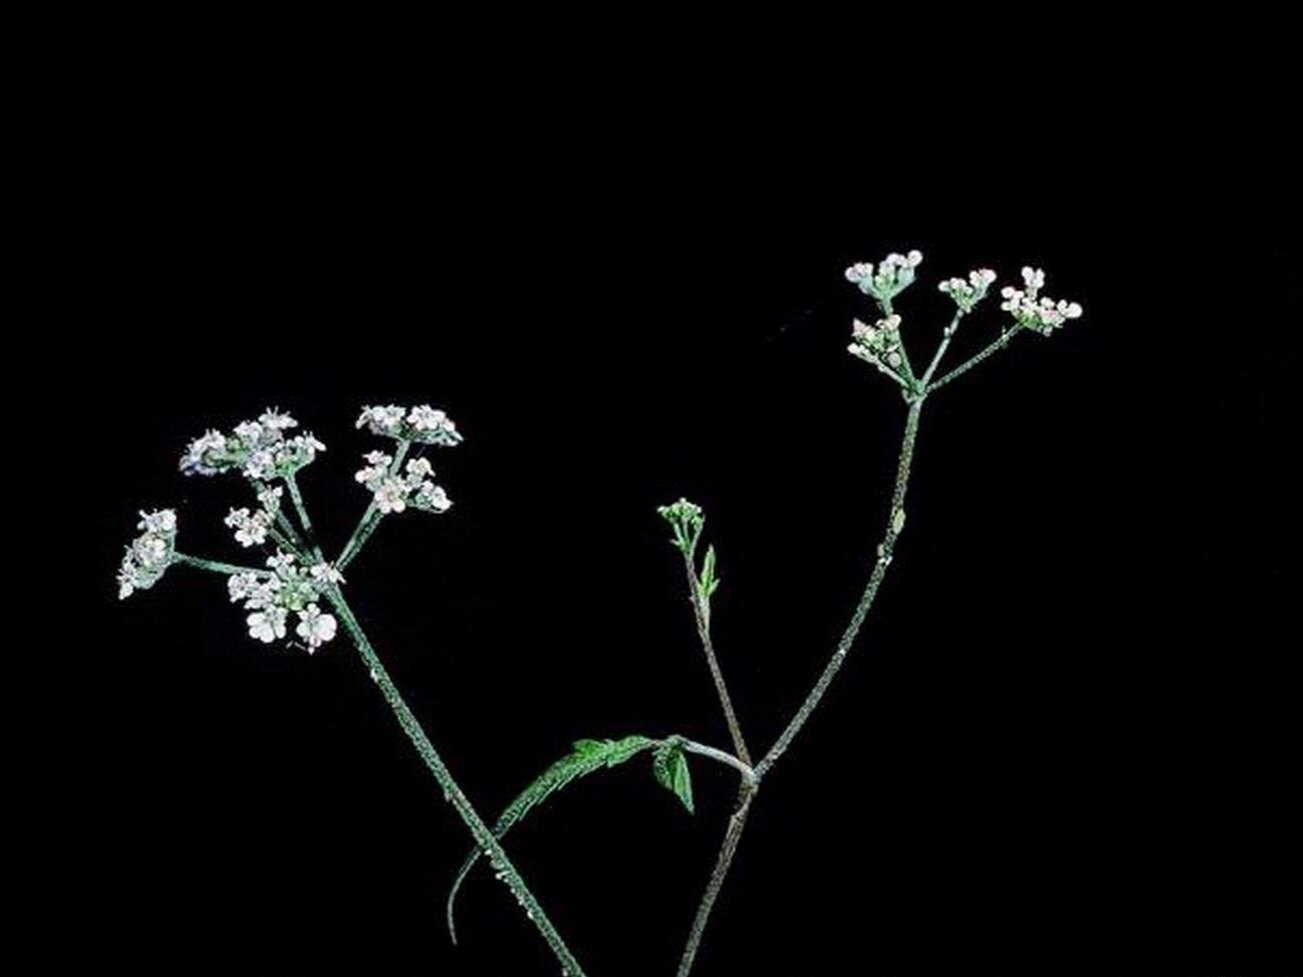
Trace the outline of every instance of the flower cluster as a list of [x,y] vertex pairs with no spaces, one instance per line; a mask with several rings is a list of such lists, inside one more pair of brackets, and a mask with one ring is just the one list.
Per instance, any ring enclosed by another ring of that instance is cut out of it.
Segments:
[[996,273],[989,269],[980,269],[970,272],[967,281],[957,277],[943,281],[938,287],[940,291],[950,296],[962,313],[967,314],[985,297],[990,286],[996,279]]
[[671,524],[675,535],[673,544],[685,553],[690,553],[704,525],[704,515],[701,507],[685,499],[681,499],[670,505],[658,507],[659,514]]
[[176,514],[170,508],[147,513],[142,511],[137,528],[143,531],[127,548],[117,576],[120,599],[124,599],[137,590],[150,589],[162,576],[173,559],[177,526]]
[[915,279],[915,269],[923,259],[921,252],[912,249],[907,255],[890,254],[876,267],[871,263],[857,263],[847,268],[845,274],[847,280],[857,285],[861,291],[881,301],[889,300],[910,285]]
[[1011,313],[1018,325],[1048,335],[1068,320],[1078,318],[1084,313],[1082,308],[1077,302],[1055,301],[1049,298],[1039,298],[1039,290],[1044,286],[1045,276],[1042,270],[1023,267],[1022,274],[1026,289],[1022,291],[1007,285],[1000,293],[1005,300],[1000,308]]
[[372,451],[363,457],[367,464],[355,474],[355,479],[367,487],[373,494],[376,507],[382,514],[403,512],[409,504],[415,508],[440,513],[447,511],[452,504],[444,489],[432,481],[433,469],[427,458],[417,458],[409,460],[402,475],[398,473],[392,457],[379,451]]
[[853,323],[853,341],[847,348],[854,355],[874,365],[889,375],[898,376],[897,372],[904,362],[899,330],[901,317],[893,314],[870,326],[857,319]]
[[287,414],[269,408],[257,420],[241,422],[228,435],[212,430],[191,442],[180,460],[180,469],[187,474],[211,475],[238,469],[251,480],[260,481],[289,477],[314,460],[317,452],[325,450],[325,446],[309,433],[287,437],[285,431],[298,426],[298,422]]
[[333,616],[320,610],[317,600],[343,577],[335,568],[322,562],[304,568],[296,564],[294,556],[279,550],[267,560],[269,571],[249,571],[233,574],[228,578],[228,592],[232,603],[243,602],[244,609],[249,611],[246,621],[250,636],[265,643],[287,638],[289,614],[297,614],[298,622],[295,631],[310,653],[334,637],[338,624]]
[[234,529],[235,540],[246,548],[264,543],[269,531],[277,516],[283,491],[279,486],[266,486],[257,494],[261,508],[252,514],[248,508],[231,509],[224,521],[225,525]]
[[424,404],[407,409],[398,405],[364,407],[356,425],[359,429],[366,427],[371,433],[405,441],[446,446],[456,445],[463,440],[455,425],[442,410],[438,410]]

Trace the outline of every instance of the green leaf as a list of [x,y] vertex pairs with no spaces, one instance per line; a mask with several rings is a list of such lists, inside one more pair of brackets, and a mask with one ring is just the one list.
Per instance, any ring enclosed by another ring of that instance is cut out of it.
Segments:
[[653,770],[658,782],[671,791],[678,797],[690,814],[694,812],[694,805],[691,778],[686,756],[679,739],[672,737],[656,750],[653,759]]
[[[535,807],[553,793],[578,778],[604,768],[611,768],[656,745],[658,741],[637,735],[617,740],[579,740],[574,743],[572,752],[549,767],[520,794],[502,813],[493,827],[494,837],[500,839]],[[454,881],[447,900],[447,923],[452,940],[455,945],[454,901],[459,890],[483,852],[477,848],[469,853]]]
[[712,544],[708,548],[699,580],[702,592],[706,598],[710,597],[718,587],[719,581],[715,576],[716,560],[714,548]]

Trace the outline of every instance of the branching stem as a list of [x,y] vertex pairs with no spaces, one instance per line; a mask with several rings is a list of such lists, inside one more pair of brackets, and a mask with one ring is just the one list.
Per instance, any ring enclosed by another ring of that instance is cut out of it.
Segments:
[[[687,977],[690,973],[715,902],[726,878],[742,836],[759,782],[785,751],[816,709],[843,663],[876,596],[891,560],[893,548],[904,524],[904,504],[925,393],[910,402],[898,459],[896,476],[884,537],[877,551],[877,558],[864,592],[828,664],[778,740],[754,769],[756,783],[744,783],[724,837],[716,862],[697,910],[678,968],[677,977]],[[933,361],[934,367],[940,358],[939,354]]]
[[1014,336],[1021,332],[1023,327],[1015,324],[999,338],[959,366],[945,374],[926,389],[929,393],[943,386],[971,369],[1006,346]]

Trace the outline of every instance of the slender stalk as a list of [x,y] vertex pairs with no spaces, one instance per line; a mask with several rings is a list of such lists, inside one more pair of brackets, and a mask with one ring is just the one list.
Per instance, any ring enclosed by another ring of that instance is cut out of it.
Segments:
[[319,560],[323,559],[321,550],[316,541],[314,530],[294,474],[290,474],[284,479],[288,488],[296,511],[303,529],[303,538]]
[[326,595],[354,643],[402,728],[445,793],[445,798],[456,810],[484,854],[489,858],[497,876],[511,890],[562,966],[562,974],[568,977],[584,977],[583,970],[499,843],[457,783],[391,679],[338,587],[332,587]]
[[721,705],[737,757],[750,768],[752,761],[744,740],[725,680],[713,647],[710,629],[708,600],[703,592],[694,567],[691,554],[685,550],[684,557],[690,594],[697,630]]
[[[335,563],[336,568],[341,571],[354,559],[374,531],[383,514],[379,512],[373,497]],[[401,440],[389,469],[390,477],[397,473],[411,446],[411,441]]]
[[860,600],[828,664],[778,740],[756,767],[757,775],[762,777],[786,750],[817,707],[844,662],[882,583],[889,565],[896,540],[903,528],[905,499],[923,402],[923,398],[918,398],[910,405],[898,460],[897,471],[886,529],[875,564]]
[[758,788],[758,783],[744,781],[739,793],[734,811],[730,818],[715,865],[698,908],[676,973],[678,977],[688,977],[692,968],[714,905],[730,868],[745,827],[752,802]]
[[268,532],[272,539],[282,548],[290,552],[300,559],[304,558],[304,547],[301,541],[272,525],[268,528]]
[[975,355],[931,384],[927,389],[929,393],[943,386],[971,369],[1006,346],[1013,337],[1022,330],[1022,326],[1015,325],[999,338]]
[[199,558],[178,552],[174,552],[172,556],[172,563],[189,566],[226,575],[245,573],[252,573],[260,575],[271,575],[271,571],[265,569],[259,569]]
[[919,386],[926,391],[928,386],[952,340],[963,314],[963,310],[957,309],[950,323],[943,332],[943,337],[928,367],[919,382]]

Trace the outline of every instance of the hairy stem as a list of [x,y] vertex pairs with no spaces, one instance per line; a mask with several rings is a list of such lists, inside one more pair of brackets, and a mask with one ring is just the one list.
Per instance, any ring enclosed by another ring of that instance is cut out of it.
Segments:
[[512,892],[528,917],[535,925],[562,966],[562,973],[568,977],[584,977],[583,970],[495,837],[456,782],[388,674],[338,587],[332,587],[327,596],[394,714],[424,762],[444,791],[445,797],[458,813],[481,850],[490,861],[497,875]]
[[910,405],[899,455],[896,476],[885,534],[877,552],[877,559],[860,600],[828,664],[778,740],[756,767],[757,776],[763,776],[786,750],[819,704],[843,663],[872,605],[890,564],[895,542],[903,528],[905,499],[923,402],[923,398],[918,398]]
[[744,781],[739,793],[735,809],[730,818],[715,865],[699,905],[676,973],[678,977],[688,977],[692,968],[714,905],[730,868],[745,827],[757,786],[755,782]]
[[685,550],[684,557],[692,606],[697,630],[720,702],[732,742],[738,758],[750,768],[752,764],[722,671],[714,650],[710,630],[708,599],[703,592],[690,555]]
[[[757,783],[785,751],[816,709],[844,661],[875,598],[890,562],[895,542],[903,526],[903,509],[924,397],[918,397],[910,404],[898,459],[896,477],[884,537],[878,549],[878,557],[863,594],[827,666],[776,743],[754,769]],[[688,977],[715,902],[726,878],[744,830],[757,785],[744,783],[734,813],[730,819],[715,865],[697,910],[676,976]]]
[[284,479],[286,483],[303,530],[303,537],[319,561],[323,559],[322,552],[316,540],[314,530],[295,477],[292,473]]
[[200,558],[177,552],[173,552],[171,562],[174,564],[185,565],[226,575],[245,573],[253,573],[259,575],[272,575],[270,570],[253,568]]
[[1012,338],[1022,330],[1021,326],[1015,325],[992,343],[959,366],[945,374],[926,388],[928,392],[938,389],[971,369],[1006,346]]

